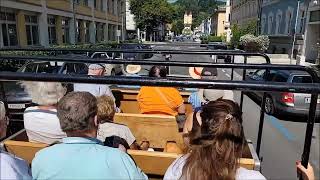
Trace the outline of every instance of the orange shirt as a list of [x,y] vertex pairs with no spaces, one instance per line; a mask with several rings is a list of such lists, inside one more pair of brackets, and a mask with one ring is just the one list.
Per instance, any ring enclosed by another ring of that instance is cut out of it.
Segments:
[[165,114],[175,116],[178,114],[177,110],[179,106],[181,106],[184,102],[182,97],[179,92],[176,88],[168,87],[156,87],[142,86],[139,93],[137,99],[140,109],[141,113],[146,114]]

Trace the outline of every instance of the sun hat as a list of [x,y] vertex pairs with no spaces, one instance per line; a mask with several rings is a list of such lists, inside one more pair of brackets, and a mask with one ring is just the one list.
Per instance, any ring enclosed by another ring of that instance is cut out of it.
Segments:
[[207,89],[199,89],[198,94],[200,101],[203,102],[214,101],[220,98],[225,99],[231,100],[234,101],[234,96],[233,91],[229,90],[225,90]]
[[126,72],[130,74],[135,74],[141,71],[141,66],[139,65],[127,65],[126,68]]

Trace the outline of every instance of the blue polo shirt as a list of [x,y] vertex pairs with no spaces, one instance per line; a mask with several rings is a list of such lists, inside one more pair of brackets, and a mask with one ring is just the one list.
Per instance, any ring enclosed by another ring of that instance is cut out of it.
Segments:
[[139,169],[128,155],[115,148],[106,147],[101,145],[101,141],[93,138],[67,137],[63,139],[63,142],[44,149],[38,152],[32,162],[32,174],[34,179],[107,179],[147,179],[147,176]]

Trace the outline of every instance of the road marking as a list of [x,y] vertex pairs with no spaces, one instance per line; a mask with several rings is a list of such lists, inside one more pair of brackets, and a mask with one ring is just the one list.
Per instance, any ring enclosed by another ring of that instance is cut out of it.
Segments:
[[223,68],[222,71],[222,72],[226,72]]
[[266,115],[266,120],[271,123],[271,125],[275,127],[275,128],[279,130],[279,131],[286,139],[290,141],[294,141],[295,140],[295,136],[281,123],[278,119],[273,116]]
[[225,75],[230,78],[232,77],[229,75],[230,74],[225,73]]

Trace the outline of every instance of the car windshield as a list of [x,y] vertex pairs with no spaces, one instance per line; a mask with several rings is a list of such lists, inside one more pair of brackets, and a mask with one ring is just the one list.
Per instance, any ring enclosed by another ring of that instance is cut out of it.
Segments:
[[294,76],[292,80],[293,83],[312,83],[312,79],[311,76]]

